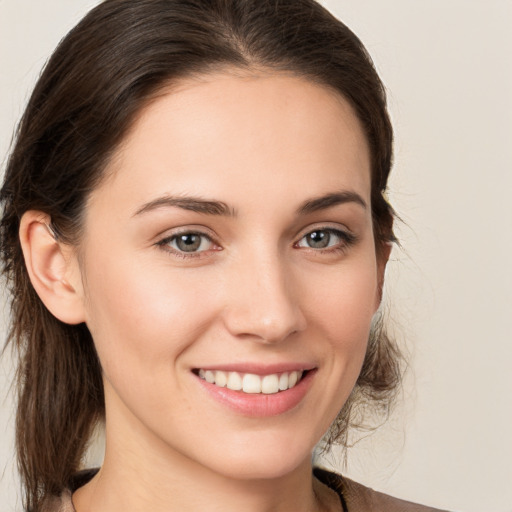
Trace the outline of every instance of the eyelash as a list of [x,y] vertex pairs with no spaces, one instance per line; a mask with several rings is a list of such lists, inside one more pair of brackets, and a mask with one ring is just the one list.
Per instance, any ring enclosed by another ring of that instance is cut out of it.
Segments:
[[332,238],[333,235],[339,239],[338,243],[324,248],[303,247],[305,249],[314,252],[318,254],[325,255],[336,253],[344,253],[346,250],[357,242],[357,237],[353,233],[335,228],[326,226],[322,227],[318,227],[304,234],[299,241],[294,244],[294,247],[302,247],[298,244],[307,237],[319,232],[326,233]]
[[[171,243],[175,242],[179,237],[188,236],[196,236],[201,237],[202,240],[207,240],[211,244],[215,246],[216,245],[210,236],[205,233],[197,231],[192,230],[188,231],[184,231],[176,233],[159,241],[156,245],[162,248],[163,250],[176,257],[186,259],[191,258],[195,258],[204,257],[206,252],[210,249],[208,249],[196,252],[188,252],[180,250],[175,248],[169,247]],[[222,249],[218,248],[217,251]],[[201,245],[203,243],[201,240]]]
[[[323,254],[342,253],[357,242],[357,237],[352,233],[334,228],[330,227],[317,227],[303,235],[298,241],[294,243],[293,247],[298,248],[302,248],[317,254]],[[184,231],[176,233],[157,242],[156,245],[176,257],[184,259],[205,257],[207,252],[212,249],[207,249],[200,251],[193,251],[189,252],[183,251],[178,248],[173,248],[169,246],[182,236],[197,236],[202,238],[201,245],[205,239],[214,246],[217,246],[211,237],[206,233],[190,230],[192,231]],[[319,232],[328,233],[329,237],[334,236],[341,240],[334,245],[322,248],[306,247],[300,246],[299,243],[307,237]],[[218,251],[223,250],[218,246],[219,248],[213,250]]]

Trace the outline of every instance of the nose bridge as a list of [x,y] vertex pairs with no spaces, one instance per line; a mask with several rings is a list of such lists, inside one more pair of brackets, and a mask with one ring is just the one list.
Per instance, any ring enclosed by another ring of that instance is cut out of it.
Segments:
[[263,249],[260,244],[259,250],[253,250],[236,261],[232,279],[229,284],[228,303],[225,318],[227,328],[233,335],[242,336],[252,336],[263,342],[269,343],[281,341],[294,332],[300,331],[305,328],[305,319],[301,311],[299,298],[294,292],[294,279],[292,269],[286,264],[286,260],[279,252],[278,247],[267,247]]

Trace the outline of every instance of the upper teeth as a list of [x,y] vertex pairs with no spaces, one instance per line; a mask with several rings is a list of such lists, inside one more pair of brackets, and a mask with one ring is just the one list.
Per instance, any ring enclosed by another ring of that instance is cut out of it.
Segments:
[[268,394],[272,394],[292,388],[300,381],[303,371],[295,371],[266,375],[262,376],[248,373],[242,374],[235,372],[229,372],[217,370],[206,370],[200,369],[198,373],[201,378],[212,384],[222,387],[226,387],[232,390],[255,394],[259,393]]

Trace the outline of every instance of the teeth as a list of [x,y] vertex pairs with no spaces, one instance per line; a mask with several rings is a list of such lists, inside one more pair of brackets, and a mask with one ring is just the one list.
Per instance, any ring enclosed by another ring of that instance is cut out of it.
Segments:
[[262,393],[267,394],[273,394],[279,392],[279,379],[277,373],[272,375],[268,375],[261,379],[261,387]]
[[288,373],[284,373],[280,375],[278,383],[279,389],[280,390],[287,390],[288,388],[289,378]]
[[220,387],[225,387],[227,383],[227,376],[225,372],[221,371],[216,371],[215,374],[215,384]]
[[296,371],[286,372],[279,374],[273,374],[262,376],[251,374],[241,374],[237,372],[231,372],[207,370],[200,369],[198,373],[199,377],[210,383],[220,387],[226,387],[231,390],[240,391],[250,394],[274,394],[294,387],[300,380],[304,371]]
[[251,393],[255,394],[257,393],[261,393],[261,379],[259,376],[252,374],[245,374],[243,378],[243,391],[246,393]]
[[238,390],[242,390],[242,379],[241,377],[238,373],[234,372],[229,372],[228,375],[227,384],[227,388],[238,391]]

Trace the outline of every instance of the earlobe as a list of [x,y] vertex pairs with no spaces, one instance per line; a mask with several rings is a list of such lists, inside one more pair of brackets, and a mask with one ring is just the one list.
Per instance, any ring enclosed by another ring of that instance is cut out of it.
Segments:
[[77,324],[85,321],[85,313],[83,297],[83,290],[77,261],[71,247],[60,242],[56,238],[50,227],[50,217],[42,212],[34,211],[28,211],[23,215],[20,225],[19,236],[26,266],[31,282],[36,292],[49,311],[62,322],[70,324]]

